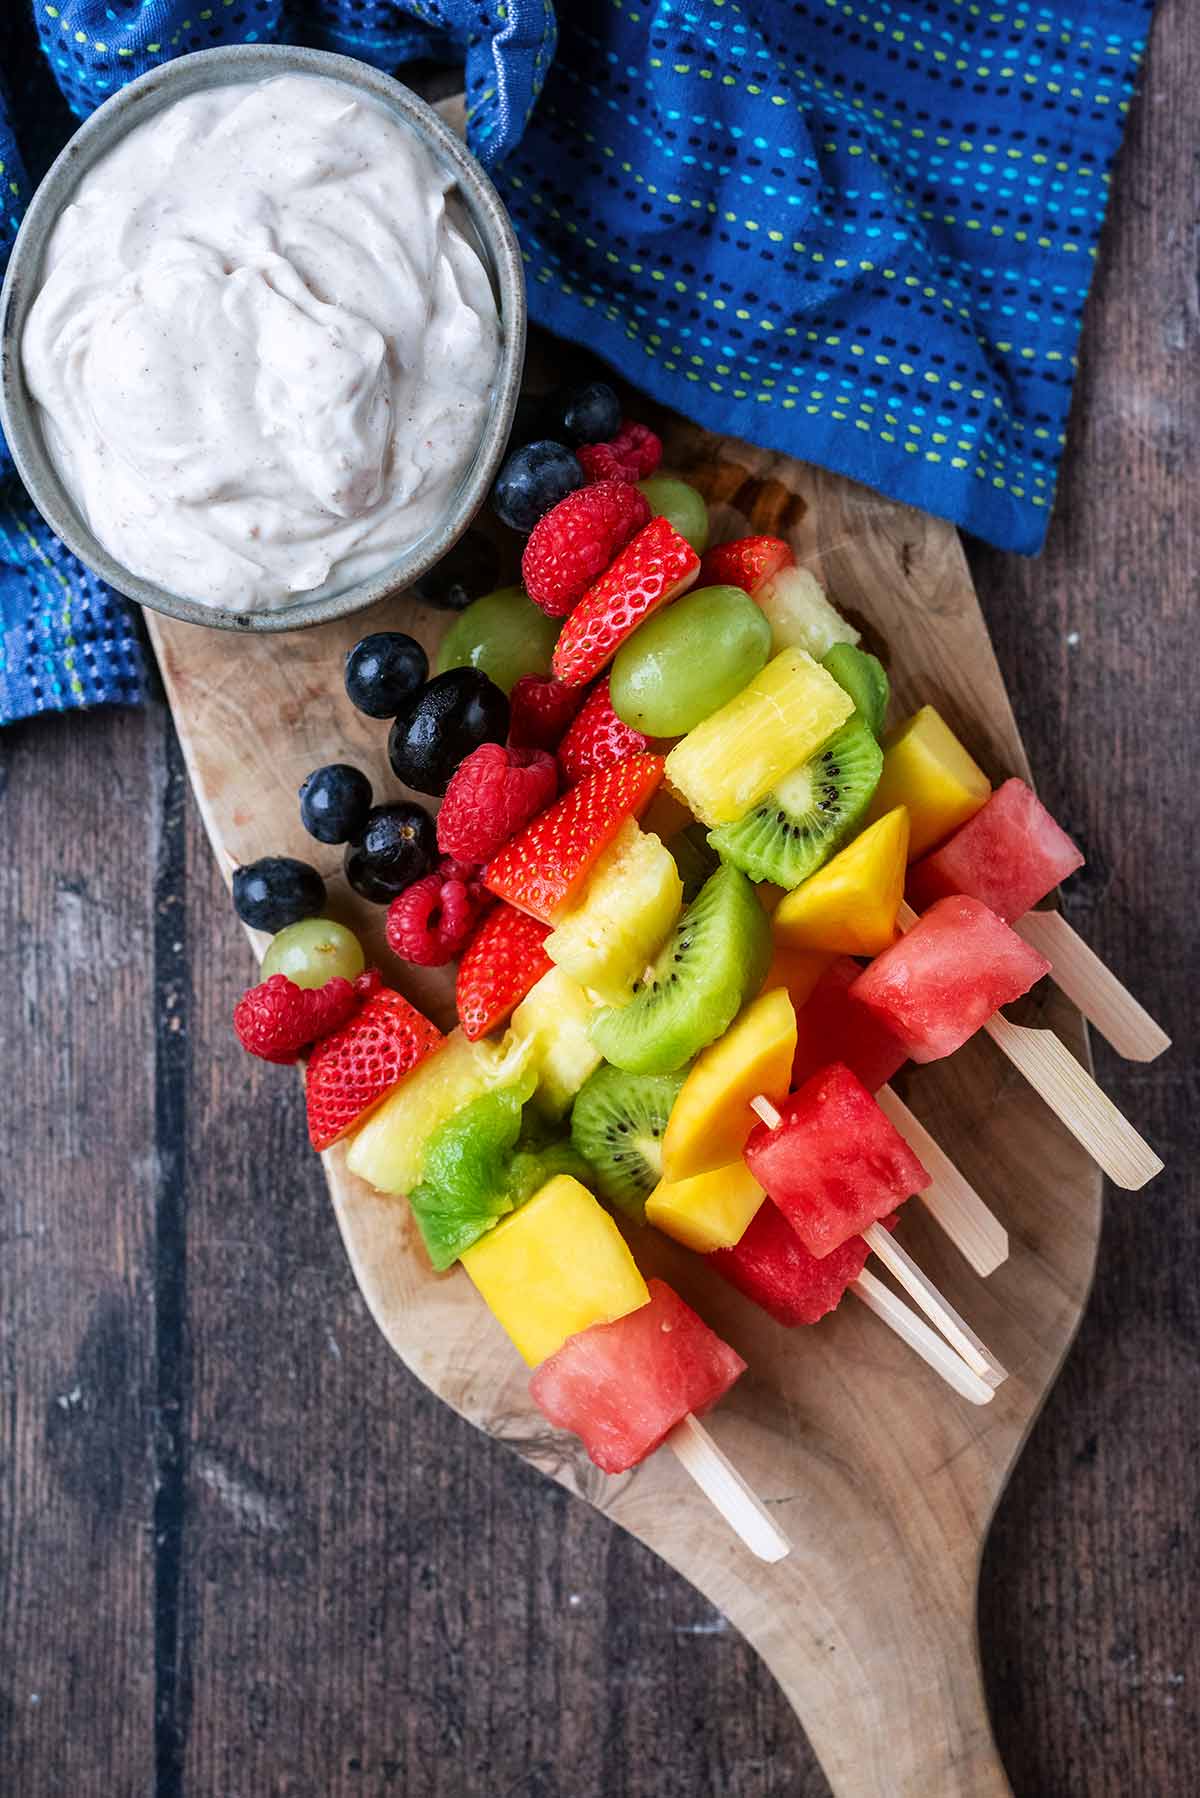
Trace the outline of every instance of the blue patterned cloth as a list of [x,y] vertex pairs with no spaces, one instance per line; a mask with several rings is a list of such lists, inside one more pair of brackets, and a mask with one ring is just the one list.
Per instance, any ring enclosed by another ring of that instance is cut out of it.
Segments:
[[[317,44],[392,69],[417,56],[465,62],[470,145],[496,178],[522,238],[533,320],[596,351],[637,386],[704,424],[837,469],[956,522],[1001,547],[1034,553],[1044,540],[1065,430],[1079,331],[1110,180],[1154,1],[1147,0],[563,0],[557,24],[550,0],[32,0],[30,15],[10,0],[0,24],[0,181],[6,184],[0,260],[10,246],[29,184],[71,122],[49,79],[80,118],[122,84],[173,56],[227,42],[276,40]],[[138,695],[142,669],[126,609],[47,534],[10,474],[0,499],[0,718]]]

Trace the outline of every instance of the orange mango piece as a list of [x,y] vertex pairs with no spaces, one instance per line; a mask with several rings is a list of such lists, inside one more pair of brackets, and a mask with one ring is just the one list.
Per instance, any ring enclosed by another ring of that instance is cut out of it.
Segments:
[[889,947],[896,938],[896,918],[904,890],[910,830],[907,809],[899,805],[865,829],[826,864],[783,899],[773,915],[774,941],[790,951],[822,951],[828,954],[873,957]]

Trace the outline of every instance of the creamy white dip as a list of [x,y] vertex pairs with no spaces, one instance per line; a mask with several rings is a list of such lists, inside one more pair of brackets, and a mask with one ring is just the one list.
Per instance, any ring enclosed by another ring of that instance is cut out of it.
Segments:
[[97,538],[127,568],[177,595],[238,610],[283,607],[294,597],[336,592],[382,569],[445,514],[478,446],[499,358],[500,334],[494,295],[479,256],[455,221],[452,184],[413,130],[346,85],[323,78],[290,76],[209,89],[180,100],[129,134],[84,177],[49,239],[22,345],[25,373],[58,474]]

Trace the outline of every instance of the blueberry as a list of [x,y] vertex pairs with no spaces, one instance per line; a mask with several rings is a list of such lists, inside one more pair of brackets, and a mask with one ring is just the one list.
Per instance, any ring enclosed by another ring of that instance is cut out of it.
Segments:
[[366,715],[379,719],[394,718],[406,708],[428,675],[428,659],[425,651],[411,636],[400,632],[377,632],[362,638],[346,656],[344,677],[346,692],[352,703]]
[[241,921],[252,928],[275,933],[306,918],[319,915],[325,904],[325,885],[317,871],[310,865],[290,857],[267,857],[235,869],[232,883],[234,909]]
[[349,884],[361,897],[383,904],[431,871],[437,856],[436,829],[432,816],[421,806],[413,802],[401,801],[376,806],[369,812],[361,832],[345,847],[344,870]]
[[552,398],[550,416],[553,428],[572,446],[606,441],[616,436],[620,429],[622,418],[621,404],[615,390],[605,382],[594,381],[583,386],[561,391]]
[[461,611],[476,598],[493,590],[499,584],[500,556],[496,546],[479,532],[469,531],[444,557],[413,584],[413,590],[422,601],[444,610]]
[[569,493],[584,484],[583,470],[574,454],[560,443],[544,440],[529,444],[512,452],[503,464],[493,489],[492,504],[501,521],[515,531],[528,534],[541,517]]
[[337,763],[323,766],[311,772],[299,790],[301,822],[310,835],[324,844],[345,843],[362,829],[371,805],[372,789],[367,777],[352,765]]
[[393,770],[400,780],[417,791],[434,795],[443,795],[453,775],[464,758],[485,742],[505,743],[509,726],[509,703],[503,691],[486,675],[476,668],[457,667],[437,676],[427,684],[407,714],[395,719],[389,737],[389,756]]

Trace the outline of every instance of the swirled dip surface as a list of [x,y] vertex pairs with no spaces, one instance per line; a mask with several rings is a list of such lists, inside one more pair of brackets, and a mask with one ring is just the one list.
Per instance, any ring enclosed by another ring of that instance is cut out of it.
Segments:
[[26,375],[59,476],[98,538],[126,567],[176,594],[238,610],[285,606],[294,596],[335,592],[382,569],[445,514],[479,443],[500,352],[495,298],[478,255],[446,208],[451,182],[413,131],[346,85],[319,77],[288,76],[203,91],[180,100],[132,132],[86,175],[50,236],[22,347]]

